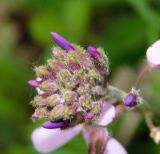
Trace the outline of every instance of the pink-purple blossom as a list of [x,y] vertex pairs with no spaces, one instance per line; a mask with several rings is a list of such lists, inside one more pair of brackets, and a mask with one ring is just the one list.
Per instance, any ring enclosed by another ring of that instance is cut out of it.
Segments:
[[[62,146],[82,131],[85,137],[88,133],[88,138],[84,137],[88,145],[90,150],[100,150],[99,152],[106,154],[114,154],[117,152],[121,152],[118,154],[127,154],[124,149],[115,139],[111,138],[107,131],[103,127],[113,122],[113,120],[119,116],[122,111],[110,102],[103,100],[108,89],[108,77],[109,67],[108,58],[103,50],[99,48],[90,47],[86,50],[76,45],[72,44],[56,33],[52,31],[51,35],[54,40],[60,47],[54,47],[52,51],[53,57],[47,61],[47,64],[35,68],[37,78],[28,82],[31,86],[37,90],[37,94],[34,98],[31,103],[36,110],[32,116],[33,119],[43,119],[47,122],[43,123],[41,128],[37,128],[32,135],[32,140],[34,145],[38,152],[43,153],[48,153]],[[100,144],[100,149],[95,147]],[[87,128],[90,131],[86,131]],[[113,146],[115,146],[113,150]]]
[[127,154],[127,153],[123,146],[115,139],[111,137],[105,128],[89,128],[90,130],[84,126],[80,125],[79,125],[72,128],[64,129],[66,130],[57,129],[53,129],[37,128],[32,134],[32,141],[37,151],[41,153],[49,153],[59,148],[65,144],[77,135],[82,131],[84,138],[89,148],[92,148],[94,144],[95,151],[97,142],[100,142],[102,147],[100,149],[103,154]]
[[147,49],[146,55],[147,57],[147,61],[150,68],[154,70],[155,69],[160,69],[160,40],[157,41]]

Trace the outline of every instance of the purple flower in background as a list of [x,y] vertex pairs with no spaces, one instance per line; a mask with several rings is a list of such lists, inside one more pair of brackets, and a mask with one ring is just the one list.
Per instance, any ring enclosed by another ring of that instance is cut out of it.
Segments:
[[[125,154],[126,152],[118,142],[109,136],[107,131],[105,131],[103,127],[109,124],[120,115],[121,110],[117,110],[117,106],[103,100],[108,89],[107,82],[109,66],[108,65],[108,59],[103,50],[92,47],[88,47],[87,51],[80,47],[72,44],[56,33],[52,31],[51,35],[54,40],[61,48],[55,46],[52,51],[53,56],[54,57],[48,60],[46,65],[35,67],[35,71],[37,76],[37,80],[31,80],[28,82],[32,87],[36,88],[38,94],[35,96],[31,103],[35,107],[35,111],[31,118],[35,119],[44,119],[47,121],[42,125],[43,127],[35,130],[32,135],[32,140],[35,147],[40,153],[47,153],[58,148],[73,138],[83,130],[84,136],[88,133],[88,137],[85,137],[87,145],[89,146],[89,150],[93,150],[93,145],[100,145],[99,140],[102,146],[95,147],[95,151],[99,150],[104,154],[116,154],[117,152],[120,154]],[[89,134],[94,131],[93,135]]]
[[146,53],[148,65],[151,69],[156,70],[156,69],[160,69],[160,40],[159,40],[157,41],[156,41],[153,45],[148,48]]

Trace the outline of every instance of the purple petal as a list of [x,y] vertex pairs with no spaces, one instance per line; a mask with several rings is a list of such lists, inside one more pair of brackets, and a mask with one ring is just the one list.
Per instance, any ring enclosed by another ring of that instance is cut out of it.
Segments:
[[34,130],[34,132],[32,134],[32,141],[36,150],[40,153],[48,153],[64,145],[65,144],[75,136],[81,131],[82,127],[83,126],[79,125],[72,128],[64,130],[58,129],[46,129],[41,127]]
[[62,37],[56,33],[55,32],[51,32],[51,35],[55,42],[63,49],[67,51],[72,50],[74,50],[74,47],[66,40]]
[[39,82],[36,80],[29,80],[28,83],[29,85],[35,88],[39,87]]
[[95,48],[91,46],[87,48],[87,50],[90,55],[93,59],[98,59],[101,55],[99,51]]
[[33,119],[38,119],[40,117],[35,113],[33,113],[32,116]]
[[48,121],[46,122],[42,125],[44,127],[42,128],[50,129],[61,128],[66,126],[69,124],[65,121],[63,121],[55,122]]
[[96,122],[96,124],[100,125],[101,126],[105,126],[109,124],[113,121],[116,116],[116,112],[115,107],[111,104],[113,103],[104,102],[102,108],[99,118]]
[[127,152],[124,148],[116,139],[112,138],[110,138],[107,143],[106,148],[104,154],[127,154]]

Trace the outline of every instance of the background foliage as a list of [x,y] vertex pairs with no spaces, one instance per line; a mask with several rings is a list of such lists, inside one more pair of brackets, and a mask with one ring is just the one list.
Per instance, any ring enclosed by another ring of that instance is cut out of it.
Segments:
[[[62,35],[72,42],[79,44],[85,47],[89,45],[102,46],[106,50],[110,60],[110,66],[111,70],[110,81],[114,84],[126,90],[128,90],[134,81],[138,66],[144,59],[146,48],[149,45],[160,37],[160,0],[60,0],[0,0],[0,104],[0,145],[1,153],[8,154],[34,154],[38,153],[34,149],[30,140],[30,135],[33,129],[39,126],[41,122],[33,123],[30,118],[33,110],[29,103],[35,92],[27,85],[27,80],[34,78],[34,73],[32,69],[35,65],[44,63],[51,53],[51,48],[54,44],[50,36],[50,32],[54,31]],[[109,126],[109,131],[123,143],[131,154],[156,154],[160,153],[160,146],[156,146],[148,137],[149,132],[145,124],[140,115],[132,114],[125,114],[123,117]],[[82,136],[80,135],[62,148],[52,153],[61,154],[79,154],[86,153],[86,148]],[[152,77],[153,85],[149,84],[144,88],[152,94],[149,98],[152,101],[159,102],[160,81],[158,73]]]

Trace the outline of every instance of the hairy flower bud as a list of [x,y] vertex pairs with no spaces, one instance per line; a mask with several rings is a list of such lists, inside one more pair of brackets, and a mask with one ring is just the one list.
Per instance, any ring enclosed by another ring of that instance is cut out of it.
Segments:
[[90,100],[90,96],[88,95],[82,95],[79,99],[79,103],[81,106],[83,108],[87,110],[90,110],[91,108]]
[[41,106],[45,106],[47,102],[47,100],[41,96],[40,95],[36,95],[38,96],[35,96],[33,100],[31,102],[32,105],[36,107],[36,106],[40,107]]
[[41,117],[46,118],[47,118],[49,114],[49,112],[48,112],[46,107],[38,107],[40,108],[36,108],[35,113],[37,116],[43,118]]
[[65,91],[64,93],[64,97],[66,104],[70,105],[71,104],[75,101],[76,101],[77,97],[77,96],[76,92],[72,91]]
[[60,103],[61,100],[59,95],[58,94],[54,94],[48,97],[47,98],[47,104],[49,107],[53,107]]
[[59,104],[55,106],[52,110],[49,116],[49,118],[51,121],[55,121],[59,120],[63,118],[64,111],[65,109],[65,105],[61,104]]
[[64,68],[65,70],[65,64],[61,63],[56,60],[49,59],[48,61],[48,65],[51,69],[53,72],[57,73],[63,70]]
[[72,104],[65,107],[64,111],[63,115],[64,113],[64,118],[65,120],[69,120],[71,116],[73,116],[75,114],[78,107],[78,103],[75,102],[73,103]]
[[36,67],[35,70],[36,73],[38,77],[43,77],[51,75],[50,74],[50,73],[47,67],[45,66],[38,66],[40,67]]
[[132,88],[131,92],[125,97],[124,101],[124,105],[128,107],[133,107],[137,105],[140,101],[139,100],[139,91],[135,90],[137,89]]
[[46,80],[43,82],[42,83],[40,86],[40,89],[44,91],[49,91],[56,92],[58,88],[57,89],[57,84],[52,80]]

